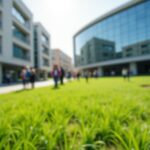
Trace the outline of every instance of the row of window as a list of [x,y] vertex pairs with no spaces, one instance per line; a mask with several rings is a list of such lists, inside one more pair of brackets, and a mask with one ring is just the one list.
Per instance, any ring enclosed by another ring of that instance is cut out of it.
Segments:
[[43,65],[47,67],[49,67],[49,59],[43,58]]
[[13,44],[13,56],[17,58],[29,61],[30,59],[30,52],[27,50],[22,48],[15,44]]
[[28,43],[26,44],[30,44],[30,42],[29,35],[25,33],[15,25],[12,26],[12,30],[14,37],[15,37],[23,42]]
[[49,49],[44,46],[42,46],[42,52],[47,55],[49,56]]

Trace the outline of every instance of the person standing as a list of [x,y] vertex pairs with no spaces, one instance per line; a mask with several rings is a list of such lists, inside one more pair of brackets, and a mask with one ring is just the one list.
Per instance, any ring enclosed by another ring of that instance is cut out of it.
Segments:
[[54,82],[54,87],[57,88],[58,88],[58,83],[60,75],[60,70],[59,70],[57,65],[54,65],[52,73],[52,75]]
[[27,71],[24,67],[21,72],[21,76],[22,82],[24,89],[26,89],[26,82],[27,84],[26,73]]
[[80,79],[80,73],[78,71],[77,76],[78,82]]
[[127,72],[125,68],[123,68],[122,71],[122,75],[125,80],[126,76]]
[[130,80],[130,78],[131,72],[129,68],[127,70],[127,76],[129,82]]
[[123,68],[122,73],[122,75],[124,79],[125,81],[128,75],[128,69],[127,68]]
[[11,75],[8,71],[6,75],[6,80],[9,85],[11,81]]
[[64,84],[63,80],[65,75],[65,72],[63,68],[61,66],[60,69],[60,82],[62,86]]
[[32,89],[35,87],[35,79],[36,75],[35,70],[34,68],[31,68],[30,73],[30,81]]

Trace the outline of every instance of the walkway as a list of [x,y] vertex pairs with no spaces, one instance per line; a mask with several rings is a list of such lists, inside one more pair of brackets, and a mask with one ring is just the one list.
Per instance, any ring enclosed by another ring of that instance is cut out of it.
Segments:
[[[12,85],[4,86],[0,86],[0,94],[3,94],[13,92],[18,91],[23,89],[23,85],[22,84],[18,84],[16,85]],[[35,88],[44,87],[48,86],[53,85],[53,80],[48,80],[50,81],[44,81],[36,82],[35,84]],[[29,86],[28,84],[29,88],[31,87],[30,83]]]

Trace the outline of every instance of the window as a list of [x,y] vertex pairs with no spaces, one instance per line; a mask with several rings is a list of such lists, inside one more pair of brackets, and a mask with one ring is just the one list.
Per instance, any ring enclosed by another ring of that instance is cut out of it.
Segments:
[[133,54],[130,53],[126,54],[126,57],[131,57],[132,55]]
[[127,52],[130,52],[134,49],[131,48],[126,49]]
[[141,44],[141,48],[147,48],[149,46],[146,44],[142,45]]
[[113,51],[113,46],[111,45],[106,45],[104,44],[103,46],[104,50],[112,52],[110,51]]
[[30,35],[28,35],[22,31],[21,32],[21,28],[20,30],[16,25],[14,25],[12,26],[13,36],[22,41],[28,44],[30,43],[29,36]]
[[43,34],[42,35],[42,42],[46,43],[47,45],[49,41],[48,37]]
[[43,58],[43,65],[47,67],[49,67],[49,59],[47,59]]
[[30,60],[30,55],[29,51],[22,48],[15,44],[13,46],[13,56],[20,59],[26,60]]
[[44,46],[42,46],[42,52],[47,55],[49,55],[49,49]]
[[148,50],[144,50],[143,49],[142,54],[149,54],[149,51]]

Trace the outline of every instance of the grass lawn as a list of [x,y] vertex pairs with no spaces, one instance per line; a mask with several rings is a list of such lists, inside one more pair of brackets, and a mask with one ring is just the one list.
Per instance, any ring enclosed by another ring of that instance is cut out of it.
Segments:
[[86,80],[74,81],[68,83],[56,90],[51,87],[47,87],[33,90],[28,90],[4,95],[0,95],[0,150],[150,150],[150,87],[143,87],[140,85],[150,84],[150,77],[134,77],[130,82],[125,81],[121,78],[110,78],[90,79],[89,83],[84,82]]

